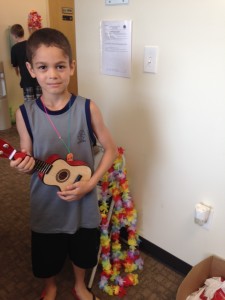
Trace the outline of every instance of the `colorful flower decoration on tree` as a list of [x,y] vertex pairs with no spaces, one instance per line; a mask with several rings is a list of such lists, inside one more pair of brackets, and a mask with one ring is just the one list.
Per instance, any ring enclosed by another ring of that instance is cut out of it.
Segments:
[[[113,165],[103,177],[100,184],[101,190],[101,201],[100,210],[102,219],[101,226],[101,255],[100,259],[102,268],[101,277],[99,284],[100,289],[101,289],[111,296],[115,295],[121,297],[126,294],[126,288],[138,284],[138,275],[133,272],[143,269],[143,263],[138,249],[139,239],[136,226],[137,224],[137,214],[130,192],[124,160],[124,148],[118,148],[118,156]],[[128,236],[126,249],[124,251],[120,239],[120,230],[125,227]],[[107,215],[109,211],[108,199],[111,198],[114,202],[114,208],[110,220],[108,220]],[[120,275],[123,273],[125,276]]]

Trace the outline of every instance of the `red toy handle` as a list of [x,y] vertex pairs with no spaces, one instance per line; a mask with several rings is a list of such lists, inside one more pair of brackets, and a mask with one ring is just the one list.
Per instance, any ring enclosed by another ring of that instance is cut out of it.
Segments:
[[27,155],[26,153],[20,152],[16,152],[13,158],[15,159],[20,158],[24,159]]

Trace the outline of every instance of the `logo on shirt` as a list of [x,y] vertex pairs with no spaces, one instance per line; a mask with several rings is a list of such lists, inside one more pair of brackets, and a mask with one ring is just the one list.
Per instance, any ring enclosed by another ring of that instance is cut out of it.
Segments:
[[84,130],[82,129],[81,129],[78,134],[77,138],[78,140],[78,144],[86,142],[86,135]]

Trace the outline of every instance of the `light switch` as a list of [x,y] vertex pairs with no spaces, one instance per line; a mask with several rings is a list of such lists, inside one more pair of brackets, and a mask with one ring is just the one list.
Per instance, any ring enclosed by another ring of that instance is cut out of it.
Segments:
[[144,51],[144,72],[155,73],[157,73],[157,65],[158,51],[158,47],[156,46],[145,46]]

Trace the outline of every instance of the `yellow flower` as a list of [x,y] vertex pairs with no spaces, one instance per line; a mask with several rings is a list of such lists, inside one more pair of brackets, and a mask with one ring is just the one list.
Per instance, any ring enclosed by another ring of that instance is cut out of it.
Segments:
[[103,268],[105,272],[106,273],[108,274],[106,275],[111,275],[112,271],[111,270],[111,264],[107,261],[103,261],[102,264]]
[[131,239],[128,239],[128,244],[131,246],[137,246],[137,240],[133,238],[129,238]]
[[121,244],[117,241],[113,243],[112,242],[112,247],[113,251],[117,251],[121,250]]
[[110,240],[108,236],[102,236],[100,237],[101,245],[104,247],[108,247],[110,243]]
[[108,285],[107,284],[104,288],[105,292],[109,294],[111,297],[113,294],[113,288]]
[[118,295],[120,290],[119,286],[114,286],[114,294],[117,295]]

